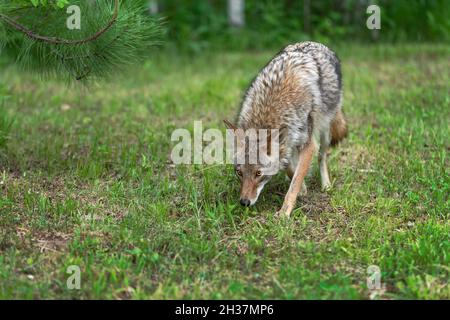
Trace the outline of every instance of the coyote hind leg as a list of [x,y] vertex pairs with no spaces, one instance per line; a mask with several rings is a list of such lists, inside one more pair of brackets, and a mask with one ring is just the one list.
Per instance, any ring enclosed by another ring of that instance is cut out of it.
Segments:
[[331,188],[331,184],[328,169],[327,161],[328,151],[329,151],[331,138],[329,126],[320,133],[320,145],[318,157],[321,182],[322,189],[326,190]]

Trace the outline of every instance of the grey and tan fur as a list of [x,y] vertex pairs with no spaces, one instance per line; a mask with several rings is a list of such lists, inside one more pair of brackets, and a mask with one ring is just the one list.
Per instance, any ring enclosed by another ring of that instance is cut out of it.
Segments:
[[[334,52],[322,44],[311,42],[303,42],[287,46],[264,67],[246,92],[236,126],[226,121],[227,126],[231,129],[279,129],[279,166],[286,171],[292,181],[279,214],[289,216],[295,205],[297,197],[302,188],[305,193],[304,178],[310,166],[317,144],[319,144],[319,164],[322,186],[325,190],[331,186],[327,165],[327,152],[330,146],[337,143],[347,135],[346,123],[342,110],[342,86],[340,62]],[[241,180],[241,204],[249,206],[255,203],[262,189],[272,176],[263,173],[265,168],[262,164],[246,164],[236,165],[236,171]]]

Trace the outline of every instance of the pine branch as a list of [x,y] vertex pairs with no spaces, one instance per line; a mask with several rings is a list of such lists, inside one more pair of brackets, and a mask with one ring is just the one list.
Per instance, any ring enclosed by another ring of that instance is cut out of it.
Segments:
[[[88,77],[102,77],[117,73],[126,66],[138,62],[147,56],[150,48],[159,44],[162,33],[160,21],[146,15],[143,2],[137,4],[118,0],[114,0],[114,8],[110,6],[111,1],[99,1],[95,3],[91,1],[75,0],[69,4],[77,4],[83,11],[83,30],[70,30],[61,27],[65,22],[67,16],[63,10],[47,7],[31,7],[27,5],[10,5],[0,4],[0,52],[14,56],[19,65],[27,69],[35,70],[44,76],[55,75],[69,75],[70,79],[82,80]],[[19,18],[12,16],[20,10],[24,14]],[[51,33],[56,35],[51,37],[42,35]],[[46,22],[41,24],[33,23],[41,20]],[[34,26],[29,28],[26,24]]]
[[115,0],[115,4],[114,13],[111,19],[107,25],[103,29],[99,30],[93,35],[89,37],[79,40],[73,40],[53,38],[39,35],[34,33],[30,30],[24,26],[18,23],[6,15],[0,14],[0,19],[4,20],[8,24],[17,30],[27,35],[30,39],[38,41],[42,41],[47,42],[53,44],[63,44],[70,45],[83,44],[92,41],[94,41],[102,35],[112,27],[116,21],[119,11],[119,0]]

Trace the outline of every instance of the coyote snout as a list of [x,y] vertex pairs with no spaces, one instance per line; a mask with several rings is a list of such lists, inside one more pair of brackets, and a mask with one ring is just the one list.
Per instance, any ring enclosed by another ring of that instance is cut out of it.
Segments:
[[258,196],[256,190],[256,184],[257,182],[250,178],[241,181],[240,200],[240,204],[247,207],[253,205],[257,200]]

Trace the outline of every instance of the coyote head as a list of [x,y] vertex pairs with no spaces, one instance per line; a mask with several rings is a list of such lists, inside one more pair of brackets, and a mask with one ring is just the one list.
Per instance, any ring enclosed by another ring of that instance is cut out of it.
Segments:
[[234,165],[236,174],[241,181],[240,196],[240,204],[244,206],[250,206],[255,204],[266,183],[279,171],[279,152],[278,139],[279,137],[278,130],[260,129],[249,129],[245,130],[238,128],[225,119],[224,121],[227,127],[234,137],[235,142],[232,152]]

